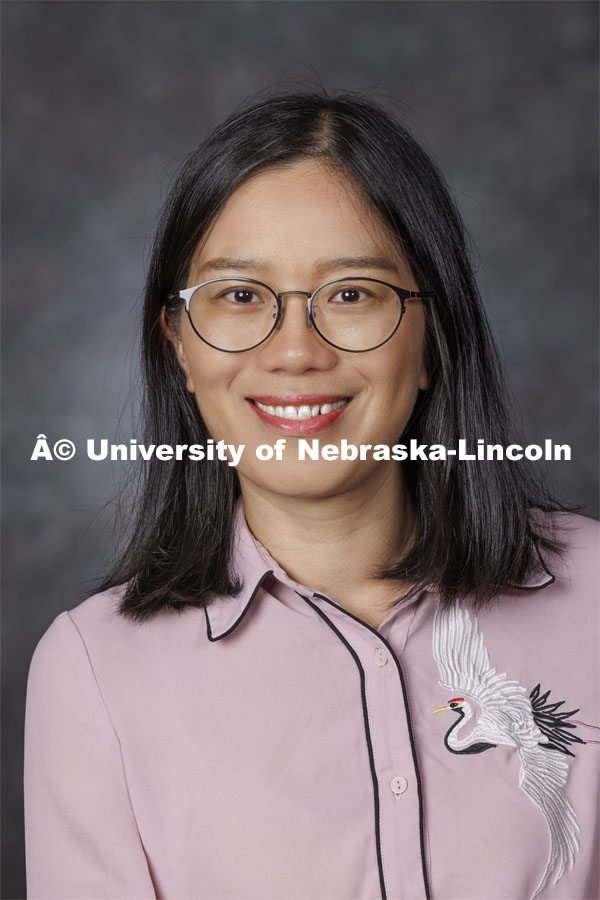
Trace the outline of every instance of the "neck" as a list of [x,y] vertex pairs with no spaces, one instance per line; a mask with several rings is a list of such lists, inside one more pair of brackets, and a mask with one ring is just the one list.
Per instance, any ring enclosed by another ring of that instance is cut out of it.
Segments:
[[408,550],[414,538],[415,518],[400,465],[393,464],[381,466],[381,476],[375,484],[371,481],[366,491],[355,490],[324,498],[291,497],[271,493],[241,479],[246,520],[254,535],[293,580],[328,596],[341,606],[375,628],[382,622],[389,610],[406,591],[410,585],[378,578],[378,573],[397,562]]

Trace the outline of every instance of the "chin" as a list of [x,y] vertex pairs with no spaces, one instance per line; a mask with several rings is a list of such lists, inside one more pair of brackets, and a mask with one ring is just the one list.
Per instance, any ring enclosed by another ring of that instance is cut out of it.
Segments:
[[268,462],[263,470],[250,472],[246,477],[263,491],[295,499],[305,499],[322,500],[341,495],[347,492],[365,487],[373,480],[375,473],[365,462],[332,460],[306,461],[298,460],[294,462]]

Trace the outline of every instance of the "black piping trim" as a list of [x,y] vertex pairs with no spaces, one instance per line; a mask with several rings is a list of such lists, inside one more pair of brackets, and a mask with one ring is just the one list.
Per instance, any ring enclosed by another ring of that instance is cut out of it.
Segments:
[[234,630],[244,617],[248,611],[258,592],[267,578],[274,573],[271,569],[260,578],[246,605],[241,613],[228,630],[219,635],[213,637],[210,624],[207,607],[204,608],[207,626],[207,634],[209,641],[214,642],[223,638],[230,634]]
[[[402,691],[411,749],[417,784],[417,789],[419,812],[419,829],[422,870],[426,899],[430,900],[430,896],[425,853],[424,826],[423,797],[420,773],[418,764],[405,682],[400,663],[393,649],[381,633],[327,597],[315,592],[315,596],[327,602],[369,630],[387,647],[395,662],[399,675]],[[321,612],[315,607],[319,613]],[[326,621],[330,621],[325,617]]]
[[549,580],[545,581],[543,584],[531,586],[513,585],[508,585],[509,588],[526,592],[530,592],[540,590],[552,584],[556,581],[555,577],[548,569],[536,542],[534,546],[539,560],[543,569],[549,577]]
[[375,769],[372,743],[368,718],[368,711],[366,702],[365,673],[359,658],[355,650],[341,633],[322,611],[305,596],[296,591],[301,598],[305,600],[336,634],[344,644],[354,659],[359,670],[361,683],[361,694],[364,724],[374,795],[376,829],[375,830],[377,859],[382,900],[387,900],[382,861],[379,812],[379,790],[378,781]]

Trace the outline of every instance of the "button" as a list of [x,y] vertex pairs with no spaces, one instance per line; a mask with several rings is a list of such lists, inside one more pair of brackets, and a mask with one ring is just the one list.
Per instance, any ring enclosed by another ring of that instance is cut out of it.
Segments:
[[388,656],[386,652],[383,648],[376,648],[374,655],[375,664],[378,666],[384,666],[388,661]]
[[407,789],[408,785],[407,779],[402,776],[397,776],[392,779],[390,784],[391,790],[397,797],[404,793]]

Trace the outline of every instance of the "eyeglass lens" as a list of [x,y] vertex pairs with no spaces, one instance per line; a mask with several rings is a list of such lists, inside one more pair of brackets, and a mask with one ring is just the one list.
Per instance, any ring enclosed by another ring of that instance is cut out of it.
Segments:
[[[401,300],[394,290],[382,282],[357,278],[338,281],[324,285],[315,293],[312,304],[313,324],[323,338],[340,349],[359,351],[371,349],[384,342],[396,329],[402,314]],[[189,314],[194,329],[209,344],[219,349],[230,351],[241,351],[252,348],[263,341],[274,328],[278,310],[276,297],[266,286],[238,279],[213,281],[198,287],[190,299]]]

